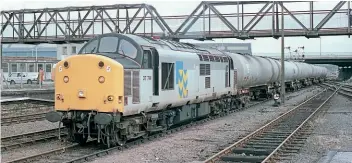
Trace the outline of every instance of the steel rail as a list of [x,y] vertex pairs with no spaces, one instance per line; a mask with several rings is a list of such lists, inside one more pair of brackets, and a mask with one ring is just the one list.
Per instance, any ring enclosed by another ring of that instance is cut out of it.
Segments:
[[[117,151],[121,151],[125,148],[130,148],[128,147],[139,145],[140,143],[144,143],[146,141],[150,141],[159,137],[162,137],[169,134],[180,131],[191,126],[198,125],[209,121],[212,120],[226,116],[231,115],[234,113],[244,110],[263,103],[270,101],[272,101],[272,99],[266,99],[268,100],[258,101],[260,102],[249,103],[249,105],[233,110],[222,115],[218,115],[197,121],[184,125],[168,130],[163,133],[159,133],[154,135],[151,135],[146,138],[140,139],[142,140],[137,140],[130,142],[123,146],[119,146],[99,151],[86,155],[67,161],[64,163],[68,163],[80,161],[85,161],[94,157],[99,157],[102,155],[108,154],[109,152],[117,150]],[[24,157],[14,160],[8,162],[6,163],[25,162],[32,160],[43,158],[44,156],[49,157],[54,154],[57,153],[61,152],[65,153],[67,149],[70,149],[79,145],[77,144],[73,144],[73,145],[66,147],[60,148],[46,152],[26,157]]]
[[7,162],[5,163],[26,162],[31,161],[37,159],[37,158],[41,158],[47,156],[49,156],[53,154],[65,152],[67,150],[78,146],[80,144],[76,143],[65,147],[63,147],[59,148],[38,154],[26,157],[24,157],[13,160]]
[[226,148],[209,158],[204,161],[205,163],[214,162],[217,160],[218,160],[223,156],[228,154],[235,148],[245,143],[250,139],[256,136],[264,131],[264,130],[269,129],[274,125],[280,122],[280,120],[281,120],[289,115],[295,111],[301,106],[305,104],[312,99],[323,93],[326,89],[311,97],[300,104],[282,115],[276,118],[260,128],[251,133],[245,137],[241,139],[233,144]]
[[23,123],[31,122],[45,120],[45,116],[47,112],[42,112],[44,113],[40,113],[25,115],[9,117],[2,117],[1,120],[1,126],[8,126],[12,124],[16,124]]
[[267,161],[272,161],[277,153],[280,149],[282,147],[304,126],[312,117],[316,115],[316,114],[325,104],[328,101],[337,93],[340,88],[341,87],[339,87],[316,109],[315,110],[312,114],[301,123],[287,138],[268,156],[262,161],[262,163],[269,162]]
[[[50,140],[57,138],[58,136],[57,134],[59,129],[57,128],[53,129],[52,129],[35,132],[28,133],[9,136],[1,138],[1,150],[4,151],[10,149],[10,148],[13,149],[16,147],[23,147],[24,145],[31,144],[38,142]],[[67,135],[68,134],[64,132],[60,132],[62,137]],[[63,127],[61,127],[61,130],[65,128]],[[20,139],[25,139],[24,141]],[[29,137],[29,140],[25,140],[28,139]]]
[[[239,108],[240,109],[233,110],[223,115],[219,115],[211,117],[185,125],[174,128],[175,129],[168,130],[164,133],[160,133],[153,135],[150,136],[141,140],[137,140],[130,142],[123,146],[112,147],[112,148],[102,150],[86,155],[67,161],[66,162],[66,163],[77,162],[75,161],[86,160],[87,158],[91,158],[95,156],[99,157],[100,156],[108,153],[112,151],[118,150],[119,151],[125,149],[123,148],[128,148],[135,145],[140,145],[138,144],[143,143],[146,141],[150,141],[159,137],[163,137],[166,134],[170,134],[175,132],[180,131],[191,126],[198,125],[206,122],[211,120],[226,116],[239,111],[244,110],[263,103],[270,101],[272,99],[252,103],[247,106]],[[67,149],[70,149],[79,145],[75,144],[70,146],[56,149],[46,152],[41,153],[26,157],[24,157],[14,160],[7,162],[8,163],[26,162],[31,161],[45,157],[49,157],[54,154],[62,152],[63,153],[67,151]]]

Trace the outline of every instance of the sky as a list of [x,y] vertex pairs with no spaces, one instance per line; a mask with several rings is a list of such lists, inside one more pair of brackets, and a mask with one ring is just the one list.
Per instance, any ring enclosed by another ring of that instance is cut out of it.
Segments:
[[[81,6],[102,5],[143,3],[149,4],[155,7],[161,16],[171,15],[189,15],[197,6],[202,1],[198,0],[179,0],[175,1],[167,0],[162,1],[152,0],[147,1],[125,0],[73,0],[69,1],[65,0],[0,0],[0,10],[14,10],[23,9],[44,8],[48,7],[49,8],[73,6]],[[318,38],[314,38],[308,39],[304,37],[285,37],[285,46],[290,46],[293,50],[298,47],[305,46],[305,52],[320,52],[320,48],[322,52],[352,52],[352,38],[348,38],[348,36],[325,36],[320,39]],[[257,38],[254,40],[246,40],[244,41],[236,39],[218,39],[213,42],[232,43],[230,42],[239,43],[252,43],[252,49],[254,53],[281,53],[281,39],[267,38]],[[315,9],[332,9],[339,1],[325,1],[314,4]],[[298,3],[286,6],[290,10],[304,10],[309,8],[308,2],[304,5]],[[329,24],[336,27],[345,23],[343,15],[338,15],[340,16],[333,17],[333,22]],[[233,8],[227,8],[219,9],[221,13],[235,12]],[[259,11],[260,6],[254,6],[251,8],[245,10],[253,12]],[[295,22],[292,21],[284,24],[286,26],[297,26]],[[193,40],[186,40],[183,42],[198,42]],[[271,21],[267,21],[260,25],[265,26],[265,23],[271,23]],[[347,8],[347,3],[342,8]],[[307,22],[307,18],[301,18]],[[178,24],[174,25],[178,27]]]

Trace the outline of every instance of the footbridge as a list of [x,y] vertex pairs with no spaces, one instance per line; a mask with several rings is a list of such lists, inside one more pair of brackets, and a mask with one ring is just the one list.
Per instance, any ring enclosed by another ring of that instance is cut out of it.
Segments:
[[44,43],[53,43],[57,44],[75,42],[83,42],[88,40],[97,35],[110,32],[136,34],[147,36],[161,37],[174,40],[185,39],[192,39],[203,40],[221,38],[251,39],[259,37],[272,37],[277,38],[281,37],[281,14],[284,15],[284,36],[288,37],[303,36],[309,38],[313,38],[324,36],[351,35],[352,14],[351,9],[351,1],[342,1],[330,2],[333,4],[326,9],[321,9],[321,2],[297,2],[249,1],[203,1],[193,11],[184,15],[166,16],[161,16],[153,6],[146,4],[125,4],[55,8],[31,9],[2,11],[1,16],[2,20],[1,27],[2,43],[6,44],[15,43],[35,44]]

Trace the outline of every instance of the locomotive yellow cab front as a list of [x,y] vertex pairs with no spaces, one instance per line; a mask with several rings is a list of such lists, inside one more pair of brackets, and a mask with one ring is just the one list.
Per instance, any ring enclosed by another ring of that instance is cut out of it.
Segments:
[[124,106],[123,98],[124,74],[123,66],[119,63],[105,56],[89,54],[83,55],[76,55],[59,62],[56,66],[55,71],[55,112],[50,113],[46,116],[48,120],[54,122],[59,121],[62,116],[62,112],[77,111],[93,111],[97,113],[102,113],[123,112]]

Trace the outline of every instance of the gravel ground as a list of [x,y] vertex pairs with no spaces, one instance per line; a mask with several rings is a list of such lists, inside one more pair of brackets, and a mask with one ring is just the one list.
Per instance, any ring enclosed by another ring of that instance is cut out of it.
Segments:
[[93,162],[135,163],[146,162],[165,162],[169,163],[188,162],[204,160],[213,154],[212,151],[218,151],[229,145],[228,143],[235,143],[232,141],[241,136],[247,134],[251,131],[253,131],[269,121],[275,118],[279,115],[292,108],[298,103],[302,102],[307,98],[317,93],[321,88],[315,86],[310,88],[293,93],[287,97],[288,99],[285,104],[279,107],[272,107],[273,101],[270,101],[258,106],[253,107],[243,111],[205,123],[201,125],[194,126],[179,132],[166,136],[160,140],[142,144],[142,145],[120,152],[116,152],[112,153],[107,156],[93,160]]
[[314,124],[314,129],[313,133],[309,136],[304,145],[298,154],[294,155],[289,161],[282,161],[285,162],[318,162],[321,158],[324,155],[330,150],[346,150],[351,149],[352,145],[352,120],[352,112],[351,108],[352,104],[352,101],[340,95],[335,95],[330,101],[326,107],[327,110],[321,114],[315,119]]
[[[8,151],[2,151],[1,154],[1,158],[2,162],[4,162],[32,155],[48,151],[61,147],[66,146],[71,143],[62,142],[58,140],[54,140],[52,141],[37,143],[23,147]],[[12,125],[10,126],[2,126],[1,129],[1,137],[5,137],[15,135],[27,133],[40,131],[44,130],[53,129],[58,127],[58,123],[52,123],[45,120],[45,121],[30,122],[26,123]]]

